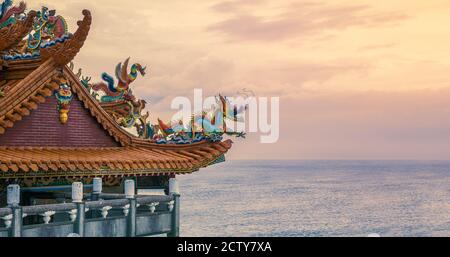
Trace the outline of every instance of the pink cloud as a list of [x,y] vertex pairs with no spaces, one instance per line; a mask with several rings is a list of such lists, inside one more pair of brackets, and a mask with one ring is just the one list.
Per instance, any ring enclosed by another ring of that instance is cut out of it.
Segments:
[[[304,2],[300,1],[283,7],[283,11],[274,17],[255,15],[249,12],[245,13],[236,11],[232,12],[238,7],[222,7],[230,5],[229,1],[215,6],[216,11],[218,6],[222,6],[221,11],[227,10],[233,13],[232,17],[207,27],[209,31],[221,33],[227,36],[232,40],[265,41],[276,41],[294,38],[302,38],[319,34],[326,32],[342,30],[351,27],[359,26],[368,27],[386,25],[406,19],[408,16],[402,13],[388,12],[375,13],[369,6],[363,5],[351,5],[335,6],[319,3]],[[254,9],[259,7],[257,4]]]

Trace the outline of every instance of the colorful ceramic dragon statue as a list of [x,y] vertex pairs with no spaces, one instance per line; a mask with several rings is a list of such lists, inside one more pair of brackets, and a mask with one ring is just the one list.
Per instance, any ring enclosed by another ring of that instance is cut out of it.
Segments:
[[11,7],[13,3],[12,4],[12,0],[5,0],[0,6],[0,29],[9,25],[14,24],[17,20],[17,16],[21,15],[25,11],[26,5],[24,2],[20,2],[18,6]]
[[223,135],[233,136],[245,138],[245,132],[236,132],[227,126],[226,121],[242,122],[244,121],[242,115],[247,109],[247,105],[237,106],[232,104],[226,97],[219,95],[216,99],[216,104],[209,110],[203,111],[202,113],[192,115],[190,124],[184,125],[182,121],[174,121],[167,123],[165,123],[159,118],[157,125],[146,124],[148,138],[153,139],[156,143],[161,144],[173,143],[178,144],[188,144],[206,140],[215,142],[223,140]]
[[[80,81],[93,97],[97,99],[105,110],[113,116],[118,124],[126,128],[130,128],[135,127],[138,134],[141,138],[150,139],[159,144],[175,143],[176,144],[188,144],[198,142],[204,140],[214,141],[214,142],[222,140],[222,135],[233,135],[239,137],[245,137],[245,133],[241,132],[235,132],[230,128],[227,127],[226,121],[229,120],[237,122],[244,120],[240,115],[247,109],[247,105],[238,107],[230,103],[226,97],[219,95],[216,99],[216,103],[213,108],[196,115],[192,115],[190,124],[184,125],[182,121],[176,121],[165,124],[160,118],[155,126],[147,121],[149,117],[149,113],[143,114],[146,102],[144,100],[136,99],[131,90],[130,85],[138,76],[139,72],[144,77],[146,68],[137,63],[132,65],[129,74],[128,71],[129,58],[127,58],[122,66],[120,62],[116,67],[115,74],[118,81],[116,85],[114,78],[106,73],[101,74],[104,82],[93,84],[90,83],[91,77],[81,77]],[[104,94],[98,99],[98,94],[101,90]]]
[[[120,62],[116,67],[115,74],[118,81],[116,86],[116,84],[113,77],[106,73],[102,73],[102,78],[105,82],[93,84],[90,83],[91,77],[81,77],[81,71],[78,72],[81,82],[94,98],[98,100],[102,106],[104,108],[114,117],[117,123],[123,127],[128,128],[134,127],[139,131],[143,131],[144,135],[146,135],[146,131],[143,127],[149,115],[150,114],[142,115],[146,103],[144,100],[136,99],[129,85],[138,78],[138,74],[145,76],[145,67],[138,63],[132,65],[130,69],[130,73],[128,73],[129,58],[127,58],[122,66]],[[69,66],[73,71],[73,63]],[[100,96],[99,92],[103,92],[103,96]]]
[[130,84],[135,81],[139,72],[143,77],[147,73],[145,72],[146,68],[137,63],[132,65],[131,68],[130,73],[128,73],[128,66],[130,58],[127,58],[124,63],[125,64],[119,63],[116,67],[115,75],[118,80],[117,86],[113,77],[106,73],[102,73],[102,79],[106,82],[101,82],[93,85],[92,88],[95,91],[102,91],[106,94],[100,98],[101,102],[112,102],[119,101],[123,100],[134,101],[135,99],[130,88]]
[[68,28],[67,24],[65,20],[62,16],[56,15],[56,10],[50,10],[46,7],[42,7],[42,10],[37,12],[37,18],[33,26],[34,33],[31,33],[28,38],[28,41],[26,46],[28,50],[34,50],[39,48],[44,41],[61,41],[65,40],[69,37],[68,32]]
[[143,100],[139,100],[135,101],[127,101],[127,105],[129,106],[129,112],[127,116],[119,117],[116,121],[123,127],[127,128],[136,127],[138,120],[139,122],[142,118],[142,111],[145,107],[146,102]]

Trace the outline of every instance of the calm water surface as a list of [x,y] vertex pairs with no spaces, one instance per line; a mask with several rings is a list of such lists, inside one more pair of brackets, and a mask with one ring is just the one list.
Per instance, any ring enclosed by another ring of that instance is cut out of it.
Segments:
[[181,236],[366,236],[371,233],[377,233],[383,236],[450,236],[450,162],[436,161],[298,161],[227,161],[226,163],[213,166],[191,175],[179,177],[182,199]]

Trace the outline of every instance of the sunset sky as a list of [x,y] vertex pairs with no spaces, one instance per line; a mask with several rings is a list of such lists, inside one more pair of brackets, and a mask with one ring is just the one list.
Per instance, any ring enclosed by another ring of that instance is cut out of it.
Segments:
[[281,134],[278,144],[259,145],[259,135],[253,134],[246,140],[238,139],[228,158],[274,159],[450,159],[450,1],[429,0],[321,1],[244,0],[240,1],[141,0],[129,1],[46,0],[27,2],[29,9],[38,9],[44,4],[66,18],[72,31],[76,28],[76,21],[82,18],[81,9],[90,9],[93,15],[93,25],[87,41],[75,61],[75,68],[83,67],[83,74],[91,76],[98,82],[102,71],[113,72],[115,65],[130,56],[132,60],[148,66],[149,74],[133,83],[134,93],[147,101],[153,122],[157,117],[168,118],[174,111],[170,110],[170,102],[176,96],[193,96],[193,88],[202,88],[209,95],[220,93],[231,95],[244,88],[253,90],[257,96],[279,96],[281,104]]

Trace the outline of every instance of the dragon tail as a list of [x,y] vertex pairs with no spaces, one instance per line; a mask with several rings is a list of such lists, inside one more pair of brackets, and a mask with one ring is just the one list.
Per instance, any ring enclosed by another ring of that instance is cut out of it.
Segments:
[[58,15],[56,21],[55,36],[58,38],[60,38],[68,33],[68,26],[66,21],[63,17]]
[[156,134],[155,133],[151,125],[152,124],[147,123],[145,127],[146,127],[147,133],[147,138],[154,138],[152,137]]
[[[8,3],[7,5],[2,5],[2,14],[0,19],[0,23],[4,22],[15,14],[19,14],[24,12],[26,8],[26,4],[23,2],[22,1],[19,5],[11,8],[12,9],[6,10],[8,7]],[[9,7],[12,3],[12,1],[9,5]],[[4,4],[7,2],[8,2],[7,0]]]
[[[114,86],[114,78],[108,74],[106,73],[102,73],[102,79],[107,83],[108,87],[108,91],[113,92],[111,93],[116,93],[117,91],[117,90]],[[104,92],[108,93],[107,91]]]
[[6,12],[6,11],[8,8],[9,7],[12,5],[12,0],[6,0],[1,4],[0,11],[0,18],[2,18]]
[[170,125],[164,123],[162,120],[158,119],[158,124],[161,130],[165,136],[166,136],[173,133],[173,131]]

